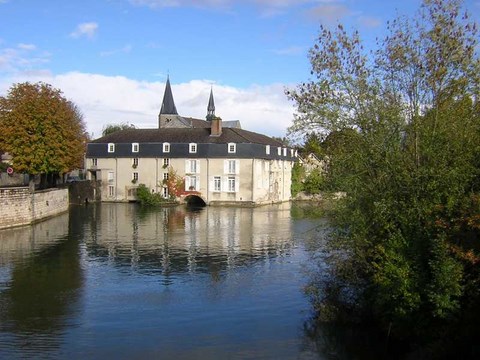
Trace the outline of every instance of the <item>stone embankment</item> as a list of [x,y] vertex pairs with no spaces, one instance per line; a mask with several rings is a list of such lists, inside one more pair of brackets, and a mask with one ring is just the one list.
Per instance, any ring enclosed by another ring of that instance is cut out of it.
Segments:
[[67,211],[69,206],[69,195],[68,188],[42,190],[42,191],[31,192],[28,187],[14,187],[10,188],[0,188],[0,229],[5,228],[25,225],[54,216]]

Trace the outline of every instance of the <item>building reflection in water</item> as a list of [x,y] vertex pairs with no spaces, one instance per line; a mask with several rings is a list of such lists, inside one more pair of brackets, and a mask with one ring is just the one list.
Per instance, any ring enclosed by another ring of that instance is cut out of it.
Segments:
[[9,345],[8,335],[14,344],[22,343],[22,354],[27,355],[30,349],[42,349],[47,352],[60,347],[62,331],[72,326],[71,320],[75,315],[83,283],[83,275],[79,260],[79,244],[78,240],[79,230],[75,225],[75,221],[69,223],[69,214],[64,214],[34,225],[0,231],[0,333],[9,334],[4,337],[0,346],[4,348]]
[[103,204],[96,208],[95,225],[86,236],[86,245],[89,256],[109,261],[118,266],[129,266],[143,273],[160,273],[167,278],[170,274],[190,272],[207,272],[215,279],[222,271],[248,263],[268,259],[269,257],[287,255],[292,245],[289,204],[265,208],[211,207],[199,209],[184,207],[177,207],[146,209],[128,204]]

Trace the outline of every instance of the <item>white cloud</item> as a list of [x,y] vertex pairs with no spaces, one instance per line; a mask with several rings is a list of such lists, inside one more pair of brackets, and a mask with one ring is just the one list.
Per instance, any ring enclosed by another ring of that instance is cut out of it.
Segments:
[[32,44],[28,44],[20,43],[16,46],[20,49],[25,50],[35,50],[36,48],[36,46]]
[[326,4],[320,5],[308,10],[308,17],[313,18],[311,19],[319,20],[326,25],[330,25],[339,21],[348,16],[352,14],[351,10],[347,6],[337,3],[330,4]]
[[0,48],[0,73],[11,73],[21,71],[30,71],[35,68],[50,61],[50,54],[47,52],[37,51],[37,47],[32,44],[25,44],[19,43],[16,47],[6,48]]
[[125,53],[130,53],[132,49],[132,47],[129,43],[121,48],[107,51],[102,51],[100,54],[100,56],[105,57],[110,56],[121,53],[127,54]]
[[[0,82],[0,90],[4,93],[13,83],[27,81],[33,82],[44,81],[63,91],[64,96],[76,103],[83,113],[88,132],[99,138],[104,125],[127,122],[141,128],[156,128],[158,124],[158,114],[163,96],[165,83],[132,80],[122,76],[108,76],[76,72],[54,75],[44,72],[37,72],[23,75]],[[293,116],[294,108],[284,94],[284,84],[273,84],[265,86],[253,85],[247,88],[237,88],[213,83],[207,80],[193,80],[187,83],[172,84],[172,89],[177,109],[181,116],[205,119],[209,95],[212,84],[215,98],[216,114],[225,120],[240,120],[244,129],[272,136],[284,136]]]
[[89,22],[87,23],[83,23],[79,24],[75,30],[69,35],[74,38],[79,38],[83,36],[85,36],[88,38],[93,38],[97,31],[99,27],[97,23],[93,22]]
[[374,28],[379,26],[383,23],[382,22],[379,18],[368,16],[359,16],[358,19],[358,23],[362,26],[370,28]]
[[218,8],[223,9],[239,4],[250,3],[270,12],[274,13],[281,12],[277,9],[284,9],[301,5],[306,4],[329,3],[336,0],[129,0],[133,5],[142,6],[147,6],[153,8],[175,7],[184,6],[206,8]]

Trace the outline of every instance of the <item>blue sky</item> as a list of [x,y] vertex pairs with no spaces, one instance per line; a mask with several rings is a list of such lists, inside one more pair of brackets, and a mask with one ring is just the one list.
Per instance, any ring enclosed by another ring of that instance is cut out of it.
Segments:
[[[368,45],[373,46],[375,37],[384,37],[387,20],[393,19],[397,14],[413,15],[421,2],[417,0],[116,0],[44,0],[0,0],[0,94],[4,94],[13,83],[21,81],[45,81],[62,90],[66,96],[77,104],[83,112],[88,131],[95,137],[100,136],[102,127],[109,123],[129,122],[139,127],[155,127],[167,73],[169,74],[178,111],[181,115],[204,118],[210,87],[214,90],[217,114],[226,120],[241,119],[243,128],[273,136],[283,136],[293,116],[294,107],[283,94],[284,89],[308,79],[310,72],[307,53],[319,31],[319,25],[334,26],[339,22],[358,30]],[[480,0],[467,0],[464,5],[473,14],[480,14]]]

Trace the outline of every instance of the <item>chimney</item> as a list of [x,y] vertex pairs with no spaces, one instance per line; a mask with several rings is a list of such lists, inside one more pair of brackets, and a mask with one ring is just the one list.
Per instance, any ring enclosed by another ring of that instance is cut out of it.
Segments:
[[211,123],[211,132],[210,136],[220,136],[222,133],[222,120],[220,117],[216,117],[216,116],[212,118]]

